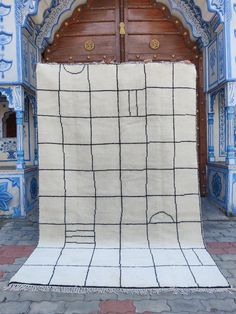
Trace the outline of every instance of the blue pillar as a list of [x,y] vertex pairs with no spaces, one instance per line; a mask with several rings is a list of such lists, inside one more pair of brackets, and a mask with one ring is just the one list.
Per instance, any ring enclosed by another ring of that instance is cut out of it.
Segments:
[[35,147],[34,148],[34,165],[38,165],[38,128],[37,115],[35,111],[33,116],[34,126],[34,143]]
[[209,162],[213,162],[215,161],[214,148],[214,109],[215,95],[211,95],[210,98],[210,103],[208,113],[208,160]]
[[235,165],[235,160],[236,162],[235,155],[235,151],[234,134],[235,114],[235,100],[236,102],[235,95],[235,91],[236,87],[234,82],[229,82],[227,85],[226,101],[226,105],[227,125],[227,151],[226,164],[231,165]]
[[24,111],[20,110],[16,110],[16,114],[17,132],[17,157],[16,168],[20,170],[24,169],[25,168],[24,155],[24,134],[23,123]]
[[234,165],[235,163],[235,157],[234,138],[234,133],[235,107],[233,106],[228,106],[226,107],[227,119],[227,152],[226,163],[229,165]]

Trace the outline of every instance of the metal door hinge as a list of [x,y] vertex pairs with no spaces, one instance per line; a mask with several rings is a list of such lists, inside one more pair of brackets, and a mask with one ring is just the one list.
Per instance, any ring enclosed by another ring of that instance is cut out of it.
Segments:
[[120,35],[125,35],[125,23],[124,22],[120,22]]

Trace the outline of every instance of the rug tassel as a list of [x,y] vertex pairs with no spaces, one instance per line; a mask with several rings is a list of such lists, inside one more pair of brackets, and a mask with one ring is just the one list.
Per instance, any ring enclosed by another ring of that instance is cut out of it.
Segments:
[[170,292],[176,294],[187,295],[193,293],[202,293],[202,292],[210,294],[220,292],[227,292],[234,293],[236,292],[236,288],[231,287],[225,288],[168,288],[146,289],[141,289],[135,288],[137,289],[113,288],[97,288],[75,287],[53,286],[22,284],[12,283],[7,286],[4,290],[13,291],[30,291],[35,292],[39,291],[44,292],[72,293],[81,294],[92,294],[96,293],[103,294],[101,293],[115,294],[119,293],[135,295],[152,295],[159,294],[165,292]]

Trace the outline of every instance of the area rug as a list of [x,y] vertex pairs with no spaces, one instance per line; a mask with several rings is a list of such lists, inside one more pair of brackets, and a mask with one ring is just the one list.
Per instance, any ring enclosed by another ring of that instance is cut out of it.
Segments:
[[196,72],[194,66],[186,63],[135,63],[131,64],[109,65],[104,64],[76,65],[39,64],[37,69],[38,95],[39,186],[40,202],[40,232],[38,246],[26,262],[12,279],[10,283],[55,286],[129,288],[133,289],[175,287],[228,287],[227,282],[206,250],[203,242],[199,202],[198,169],[196,143]]

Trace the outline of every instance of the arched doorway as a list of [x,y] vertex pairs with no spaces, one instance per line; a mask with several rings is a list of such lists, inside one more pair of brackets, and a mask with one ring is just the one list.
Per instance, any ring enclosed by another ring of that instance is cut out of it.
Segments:
[[47,62],[69,63],[84,62],[117,62],[140,61],[148,60],[153,62],[158,61],[188,61],[195,64],[198,74],[197,88],[198,90],[198,144],[200,189],[202,195],[206,195],[206,163],[207,159],[206,140],[206,124],[205,105],[203,87],[203,67],[202,54],[195,42],[190,39],[190,34],[183,26],[180,20],[170,14],[170,12],[166,6],[153,0],[90,0],[86,4],[76,8],[72,16],[63,23],[55,36],[53,43],[47,47],[43,54],[43,59]]

